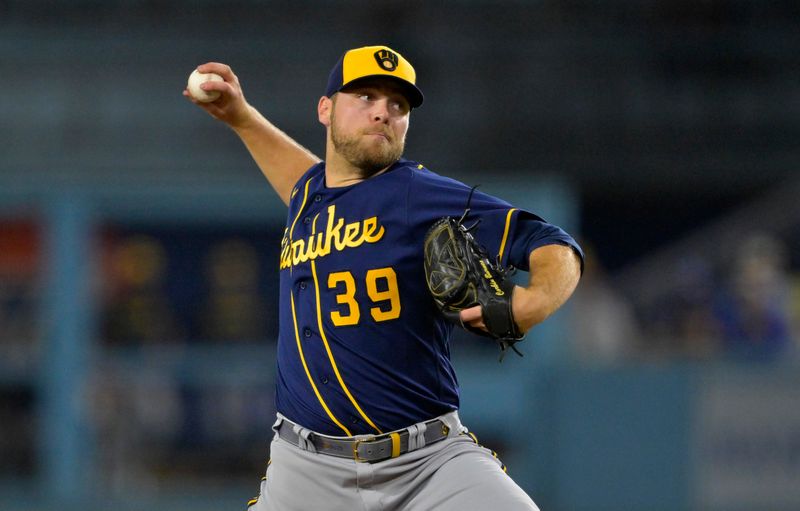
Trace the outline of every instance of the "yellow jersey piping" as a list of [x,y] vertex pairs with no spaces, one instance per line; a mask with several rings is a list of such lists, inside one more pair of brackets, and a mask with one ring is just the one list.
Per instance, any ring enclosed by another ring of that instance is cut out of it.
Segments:
[[330,419],[341,429],[345,432],[347,436],[352,436],[351,432],[336,418],[328,407],[315,384],[306,363],[300,339],[296,316],[293,294],[290,294],[291,298],[291,304],[295,333],[296,341],[302,364],[312,388],[317,398]]
[[[334,372],[341,387],[354,407],[359,413],[362,418],[374,429],[380,434],[383,433],[365,413],[361,408],[353,396],[344,382],[334,358],[328,341],[323,328],[320,299],[319,281],[317,275],[315,262],[313,259],[311,262],[312,275],[315,283],[316,303],[319,332],[322,339]],[[317,215],[312,223],[312,236],[316,235],[316,225]]]
[[510,228],[511,219],[513,214],[519,208],[513,208],[508,211],[503,236],[501,241],[500,248],[498,254],[500,262],[502,263],[503,256]]
[[[306,182],[304,189],[304,194],[302,202],[297,214],[291,225],[289,232],[289,244],[290,256],[291,256],[293,236],[293,232],[295,225],[302,213],[307,201],[308,195],[308,188],[313,178],[314,177],[310,177]],[[290,266],[290,272],[294,265],[293,263]]]

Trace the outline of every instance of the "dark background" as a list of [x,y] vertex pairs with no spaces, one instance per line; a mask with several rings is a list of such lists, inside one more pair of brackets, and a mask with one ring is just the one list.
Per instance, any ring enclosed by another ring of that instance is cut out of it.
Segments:
[[[468,0],[440,1],[0,0],[0,509],[241,509],[263,473],[271,421],[279,246],[285,211],[234,134],[182,97],[187,77],[200,62],[217,61],[231,64],[251,105],[310,150],[324,156],[324,132],[315,111],[331,68],[347,48],[386,43],[413,62],[426,100],[412,115],[405,155],[446,176],[531,198],[530,210],[553,208],[588,252],[586,273],[569,305],[529,335],[524,357],[495,365],[496,347],[475,336],[457,335],[452,346],[464,392],[464,413],[544,510],[645,509],[731,509],[725,494],[742,509],[797,509],[800,465],[778,454],[793,451],[800,426],[796,376],[800,312],[800,2],[784,0]],[[215,286],[210,267],[230,275]]]
[[581,192],[581,233],[594,243],[605,265],[617,269],[745,201],[794,177],[799,122],[797,4],[790,1],[460,1],[450,2],[143,2],[1,2],[0,9],[6,89],[3,94],[4,172],[45,173],[45,178],[84,175],[104,180],[251,179],[255,170],[238,143],[179,97],[186,76],[200,61],[215,60],[230,63],[241,78],[247,97],[273,121],[318,154],[322,153],[322,128],[316,123],[315,106],[332,64],[347,47],[378,43],[393,45],[415,63],[427,104],[413,115],[407,155],[441,172],[473,181],[485,180],[486,172],[530,175],[532,186],[541,172],[566,177]]

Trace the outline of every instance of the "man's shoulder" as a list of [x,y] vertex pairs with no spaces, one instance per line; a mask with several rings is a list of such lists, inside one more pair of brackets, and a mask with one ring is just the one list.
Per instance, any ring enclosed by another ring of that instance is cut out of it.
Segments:
[[430,172],[424,165],[416,161],[403,158],[400,158],[393,166],[393,171],[399,171],[408,173],[408,175],[412,175],[417,172]]
[[425,167],[422,163],[412,160],[402,158],[397,161],[384,173],[380,174],[380,176],[387,179],[405,182],[420,180],[424,181],[434,179],[439,175]]
[[468,191],[471,187],[460,181],[454,178],[443,175],[431,170],[421,163],[409,160],[405,160],[409,175],[418,186],[430,186],[436,188],[443,188],[451,190],[464,190]]
[[320,161],[309,168],[297,181],[292,191],[292,196],[298,193],[300,187],[308,183],[310,179],[316,176],[324,175],[325,161]]
[[313,190],[318,189],[319,185],[325,179],[313,179],[316,177],[324,174],[324,162],[318,162],[310,167],[294,184],[290,192],[289,201],[289,208],[290,212],[304,204],[304,199],[309,193],[313,193]]

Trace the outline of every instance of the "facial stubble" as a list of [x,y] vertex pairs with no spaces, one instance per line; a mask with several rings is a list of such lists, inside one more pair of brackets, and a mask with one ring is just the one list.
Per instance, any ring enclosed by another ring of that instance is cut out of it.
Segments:
[[335,108],[335,100],[334,107],[331,111],[331,137],[334,148],[346,161],[363,172],[364,178],[375,174],[396,162],[403,155],[405,139],[394,142],[389,139],[387,144],[381,144],[377,146],[369,146],[362,133],[350,135],[342,133],[336,123]]

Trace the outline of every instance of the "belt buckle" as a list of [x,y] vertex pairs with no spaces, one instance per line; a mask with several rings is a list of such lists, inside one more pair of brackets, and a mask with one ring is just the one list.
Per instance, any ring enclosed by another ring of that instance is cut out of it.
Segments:
[[360,438],[356,438],[353,442],[353,454],[355,462],[370,462],[370,460],[359,457],[358,447],[361,443],[366,442],[372,442],[377,438],[373,435],[367,435]]

